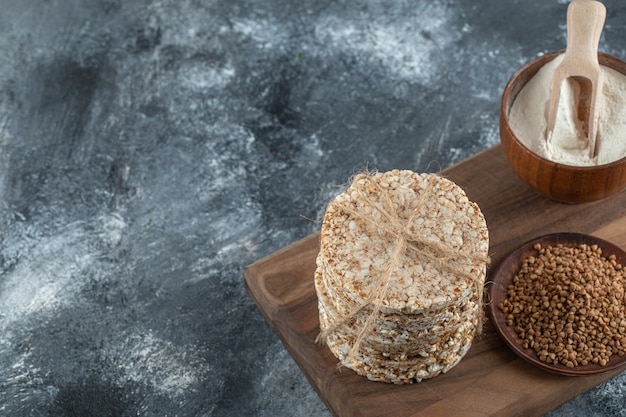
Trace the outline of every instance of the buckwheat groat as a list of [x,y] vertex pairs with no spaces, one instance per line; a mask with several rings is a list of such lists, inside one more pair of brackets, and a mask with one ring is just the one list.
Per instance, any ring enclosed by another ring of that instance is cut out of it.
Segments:
[[478,206],[468,200],[463,190],[451,181],[433,174],[420,174],[410,171],[395,170],[386,173],[358,174],[349,188],[329,203],[323,220],[315,280],[320,320],[320,337],[343,365],[372,380],[396,383],[410,383],[435,376],[452,368],[465,355],[482,320],[482,296],[489,244],[486,223]]

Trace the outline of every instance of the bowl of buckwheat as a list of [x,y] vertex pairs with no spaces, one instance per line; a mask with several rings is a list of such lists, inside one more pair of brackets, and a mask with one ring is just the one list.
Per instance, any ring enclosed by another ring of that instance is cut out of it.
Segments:
[[547,371],[563,375],[578,376],[595,374],[613,370],[626,365],[626,253],[616,245],[594,236],[575,233],[558,233],[541,236],[524,244],[505,258],[493,272],[490,289],[491,300],[489,307],[493,323],[507,345],[517,354],[529,362]]

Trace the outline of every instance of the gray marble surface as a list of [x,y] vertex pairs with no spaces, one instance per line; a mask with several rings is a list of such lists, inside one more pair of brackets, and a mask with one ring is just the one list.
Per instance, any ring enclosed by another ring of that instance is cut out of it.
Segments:
[[[235,0],[1,0],[0,25],[0,416],[330,416],[322,403],[244,289],[243,272],[249,264],[317,230],[326,202],[361,168],[438,171],[498,142],[498,104],[504,84],[515,70],[535,55],[565,47],[565,1],[532,0],[348,1]],[[626,375],[621,375],[555,410],[549,416],[626,416]],[[608,15],[600,49],[626,59],[626,3],[606,0]]]

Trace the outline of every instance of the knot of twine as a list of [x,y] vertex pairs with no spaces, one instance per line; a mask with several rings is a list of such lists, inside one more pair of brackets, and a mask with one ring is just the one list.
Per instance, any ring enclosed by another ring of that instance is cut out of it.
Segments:
[[[373,290],[360,305],[344,314],[331,326],[318,334],[318,340],[324,339],[344,324],[352,319],[370,304],[374,306],[345,359],[349,361],[355,355],[377,316],[385,299],[392,275],[407,251],[414,251],[419,258],[434,262],[442,270],[470,279],[477,285],[479,314],[478,321],[477,334],[481,332],[482,318],[482,302],[483,286],[478,278],[465,270],[456,267],[448,260],[460,257],[476,263],[489,264],[490,260],[488,256],[462,253],[444,242],[439,242],[421,237],[418,232],[412,230],[411,225],[420,212],[431,193],[438,178],[435,174],[430,175],[427,186],[423,189],[409,218],[404,223],[398,214],[388,190],[375,181],[369,173],[359,173],[354,177],[353,184],[362,181],[374,188],[375,193],[369,193],[365,191],[368,187],[354,187],[361,201],[372,208],[371,214],[355,210],[349,202],[342,203],[340,207],[344,212],[368,224],[375,226],[381,236],[390,236],[393,241],[392,255],[387,266],[382,274],[377,277]],[[375,194],[382,203],[377,202],[370,196]],[[374,211],[380,214],[382,219],[378,219],[373,215]]]

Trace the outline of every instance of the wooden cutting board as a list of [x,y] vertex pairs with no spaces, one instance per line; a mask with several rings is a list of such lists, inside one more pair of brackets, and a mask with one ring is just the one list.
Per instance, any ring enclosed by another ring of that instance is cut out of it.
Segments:
[[[621,372],[620,370],[593,376],[573,377],[555,375],[539,369],[519,358],[503,343],[490,322],[486,324],[481,335],[475,339],[471,349],[459,364],[447,373],[412,385],[395,385],[368,381],[348,369],[338,369],[336,359],[327,348],[314,342],[318,332],[317,300],[313,282],[316,255],[320,247],[318,232],[250,265],[244,275],[248,291],[261,311],[334,416],[340,417],[357,416],[367,417],[450,416],[540,416]],[[602,201],[577,205],[565,205],[547,200],[526,187],[509,167],[499,144],[445,170],[440,173],[465,189],[470,199],[478,204],[484,212],[490,233],[490,254],[492,258],[492,270],[506,254],[530,239],[548,233],[568,231],[592,234],[626,248],[626,191]]]

